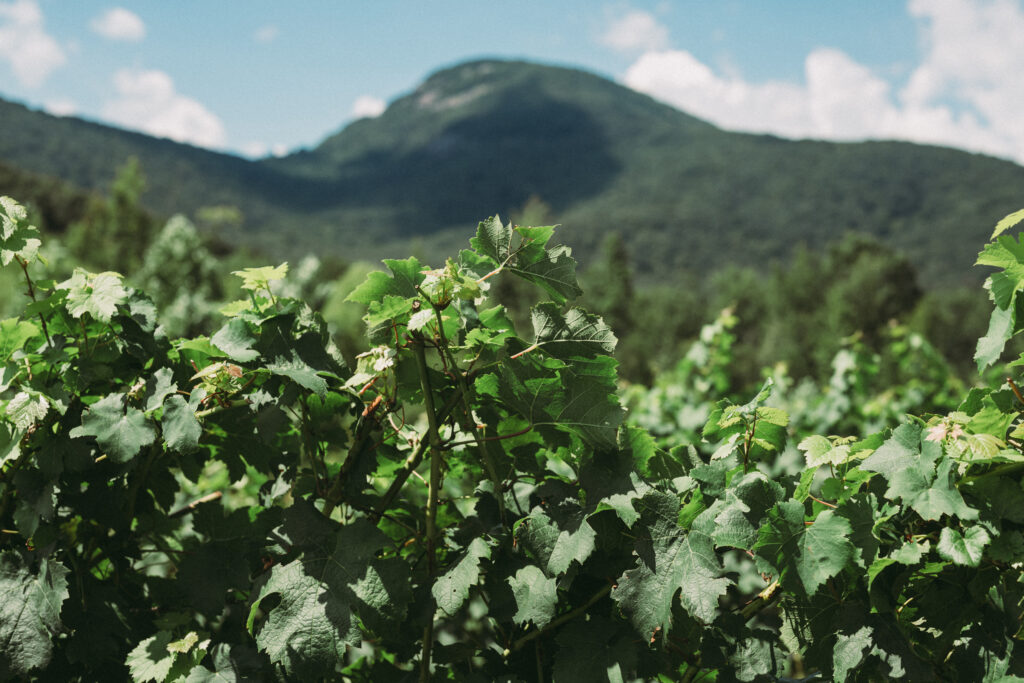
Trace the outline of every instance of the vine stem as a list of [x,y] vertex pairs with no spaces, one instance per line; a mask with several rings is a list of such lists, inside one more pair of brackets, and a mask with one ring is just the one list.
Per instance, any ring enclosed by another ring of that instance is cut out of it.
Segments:
[[740,613],[744,620],[748,620],[774,602],[775,597],[780,585],[778,579],[763,590],[749,603],[743,607]]
[[[24,273],[28,289],[28,295],[35,303],[36,299],[33,283],[28,272],[28,262],[19,257],[15,257]],[[48,331],[47,323],[41,312],[37,314],[41,324],[42,330],[47,341],[48,347],[53,347],[53,343]]]
[[1014,394],[1020,403],[1024,406],[1024,395],[1022,395],[1021,391],[1011,377],[1007,377],[1006,380]]
[[535,343],[517,353],[509,357],[511,361],[512,360],[516,359],[539,348],[539,344]]
[[201,504],[214,501],[220,499],[223,495],[221,491],[215,491],[196,500],[173,512],[168,514],[169,519],[183,516],[195,510]]
[[353,444],[349,451],[346,459],[326,493],[324,505],[322,512],[326,517],[330,517],[334,509],[342,497],[345,481],[351,470],[355,465],[369,437],[373,422],[369,415],[359,417]]
[[[436,572],[436,544],[437,530],[436,521],[439,490],[441,483],[441,441],[438,429],[438,420],[434,405],[428,374],[424,345],[420,343],[414,345],[425,409],[428,421],[428,432],[430,451],[430,473],[426,514],[426,536],[428,575],[432,585]],[[428,623],[424,629],[420,674],[420,682],[425,683],[429,682],[433,633],[433,617],[437,606],[431,596]]]
[[[444,329],[441,311],[438,307],[431,304],[434,311],[443,353],[448,356],[452,372],[456,379],[458,387],[461,391],[461,400],[464,410],[463,428],[471,434],[493,485],[501,519],[505,520],[505,508],[501,481],[498,475],[495,461],[486,442],[493,439],[482,439],[474,428],[471,408],[469,402],[469,390],[465,375],[459,368],[451,351]],[[449,449],[453,444],[448,444]]]
[[[429,432],[427,439],[421,438],[418,446],[407,458],[401,469],[396,472],[389,488],[376,505],[372,514],[375,520],[379,520],[390,506],[408,479],[420,464],[429,446]],[[444,421],[451,413],[461,396],[461,388],[457,388],[454,394],[436,414],[437,421]]]
[[583,614],[594,604],[607,595],[608,595],[612,588],[612,584],[608,584],[596,593],[584,604],[564,614],[552,621],[543,628],[534,631],[516,640],[509,651],[516,651],[520,649],[531,641],[542,636],[552,631],[567,622]]
[[1015,472],[1024,468],[1024,463],[1016,462],[996,467],[989,471],[981,474],[964,477],[958,484],[972,483],[986,478],[999,476]]

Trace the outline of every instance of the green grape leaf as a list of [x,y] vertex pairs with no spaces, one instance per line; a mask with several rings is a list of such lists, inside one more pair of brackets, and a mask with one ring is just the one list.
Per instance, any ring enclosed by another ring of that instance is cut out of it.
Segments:
[[266,368],[273,374],[288,377],[302,387],[314,392],[322,398],[327,394],[327,382],[319,376],[318,371],[309,365],[293,350],[289,356],[280,356],[275,358],[270,362],[266,364]]
[[196,449],[203,430],[192,409],[181,395],[174,394],[164,403],[161,423],[163,431],[164,440],[169,450],[180,453],[187,453]]
[[638,661],[638,650],[634,643],[635,635],[609,619],[590,613],[586,618],[575,619],[559,629],[555,638],[558,646],[554,667],[554,680],[560,683],[621,683],[636,680],[635,673]]
[[513,233],[511,225],[503,225],[499,216],[493,216],[478,224],[476,237],[470,239],[470,246],[481,254],[490,257],[499,265],[503,263],[510,256]]
[[704,625],[713,622],[718,610],[718,601],[731,584],[716,556],[710,534],[714,529],[713,511],[709,510],[699,515],[687,533],[678,526],[680,503],[676,496],[652,490],[639,501],[645,521],[649,520],[649,533],[637,540],[637,566],[621,575],[610,595],[644,639],[654,638],[659,631],[666,636],[671,628],[671,614],[676,593],[680,593],[680,602],[689,615]]
[[254,360],[260,356],[260,352],[252,348],[257,341],[254,335],[250,332],[248,324],[242,318],[233,318],[214,334],[210,341],[219,350],[230,359],[240,363],[244,363]]
[[45,559],[40,561],[38,570],[32,570],[18,552],[7,550],[0,552],[0,614],[0,659],[6,660],[8,666],[13,673],[27,678],[30,671],[45,668],[50,662],[54,641],[62,628],[60,617],[62,605],[68,597],[67,569],[56,561]]
[[784,449],[787,439],[787,427],[789,423],[789,418],[786,412],[777,408],[766,406],[760,406],[756,408],[754,430],[750,450],[748,454],[750,458],[761,458],[780,452]]
[[146,381],[146,402],[145,411],[150,412],[154,411],[162,406],[164,401],[167,397],[176,393],[177,387],[173,380],[173,372],[168,368],[161,368],[152,374]]
[[[414,299],[386,294],[381,301],[370,301],[364,320],[370,329],[386,324],[390,324],[392,320],[402,320],[413,310]],[[426,313],[432,317],[434,311],[428,307],[419,313]]]
[[873,644],[871,627],[863,626],[853,634],[841,633],[837,634],[837,638],[833,650],[834,680],[843,681],[848,679],[848,674],[862,663],[865,651]]
[[895,561],[905,565],[913,565],[918,563],[927,555],[930,543],[927,540],[922,543],[918,543],[911,541],[907,541],[891,554],[891,558]]
[[360,599],[351,587],[365,577],[374,556],[387,542],[387,538],[365,519],[358,519],[352,523],[341,527],[325,538],[317,531],[300,559],[273,567],[269,579],[260,589],[251,606],[249,621],[251,625],[265,598],[273,594],[280,595],[280,603],[271,609],[256,634],[257,645],[289,676],[333,676],[335,664],[345,655],[346,646],[359,644],[361,638],[354,610]]
[[1003,236],[990,242],[984,246],[977,259],[975,265],[991,266],[1011,272],[1022,263],[1020,242],[1014,240],[1012,236]]
[[615,360],[609,357],[601,357],[585,367],[562,367],[554,370],[527,363],[504,363],[499,369],[502,381],[497,383],[499,395],[505,403],[541,431],[555,429],[575,433],[586,442],[596,447],[615,448],[618,427],[625,415],[615,392],[614,373]]
[[15,429],[10,423],[0,420],[0,468],[7,462],[17,459],[21,454],[20,443],[23,433]]
[[962,486],[962,490],[966,490],[977,500],[982,501],[995,518],[1004,518],[1018,524],[1024,524],[1024,494],[1019,483],[1008,477],[986,477],[974,481]]
[[199,666],[194,668],[189,672],[189,676],[184,681],[184,683],[237,683],[238,679],[234,672],[230,670],[224,671],[219,670],[215,672],[203,666]]
[[752,547],[758,538],[758,527],[762,518],[784,495],[784,490],[779,484],[769,479],[761,472],[751,472],[741,477],[737,475],[725,493],[725,498],[713,506],[715,529],[711,535],[716,547],[732,547],[746,550]]
[[4,410],[8,419],[13,423],[16,429],[23,431],[27,430],[45,417],[49,408],[49,404],[44,396],[23,391],[16,394],[7,404]]
[[264,290],[269,291],[270,286],[269,282],[282,280],[286,277],[288,270],[288,264],[285,262],[278,266],[270,266],[246,268],[238,271],[232,271],[232,275],[239,277],[242,281],[241,287],[246,290],[255,292]]
[[489,346],[493,348],[503,347],[507,339],[516,337],[514,324],[509,319],[503,306],[496,306],[479,312],[480,326],[469,331],[466,336],[465,345],[469,348],[473,349],[483,346]]
[[936,549],[940,556],[959,565],[974,567],[978,566],[984,554],[984,549],[989,543],[991,539],[987,531],[982,526],[972,526],[962,535],[958,530],[947,527],[942,529]]
[[963,520],[977,519],[978,511],[968,506],[952,481],[954,461],[942,455],[940,450],[931,457],[926,452],[905,467],[892,473],[886,495],[890,498],[899,498],[912,508],[925,520],[939,520],[943,514],[957,516]]
[[826,464],[836,466],[846,463],[850,456],[850,445],[844,445],[836,446],[826,437],[814,435],[806,438],[797,446],[799,450],[804,451],[806,462],[808,467],[816,468]]
[[576,275],[576,262],[571,256],[571,249],[565,245],[549,249],[523,249],[517,255],[513,263],[506,266],[507,270],[541,287],[555,303],[560,305],[582,294]]
[[197,632],[191,631],[182,638],[176,641],[169,643],[167,647],[168,651],[183,654],[187,654],[199,641]]
[[1024,534],[1016,530],[1008,531],[1004,531],[993,539],[988,548],[989,555],[994,560],[1008,563],[1021,562],[1024,558]]
[[128,291],[122,286],[121,275],[113,272],[91,273],[76,267],[71,278],[57,285],[57,288],[67,290],[67,310],[73,317],[78,318],[87,313],[99,321],[109,322],[116,312],[117,305],[125,303],[128,297]]
[[418,331],[431,322],[435,321],[435,315],[434,310],[430,308],[426,308],[411,315],[407,327],[411,331]]
[[[813,595],[824,582],[844,569],[854,558],[854,547],[848,537],[852,530],[847,520],[829,510],[820,513],[811,525],[805,525],[803,504],[795,501],[786,501],[779,504],[769,512],[767,520],[759,531],[759,537],[754,549],[760,564],[764,564],[779,576],[783,586],[807,595]],[[798,576],[799,583],[793,581]]]
[[997,307],[993,309],[988,330],[986,334],[978,340],[974,359],[980,372],[997,361],[1001,355],[1007,340],[1013,335],[1015,326],[1015,306],[1011,305],[1005,309]]
[[37,259],[41,242],[38,238],[38,229],[29,223],[26,209],[10,197],[4,196],[0,198],[0,265],[8,265],[16,258],[25,263],[31,263]]
[[404,298],[413,298],[418,296],[417,287],[424,277],[422,264],[416,259],[410,258],[404,261],[392,260],[383,261],[392,272],[391,276],[381,271],[373,271],[369,273],[365,281],[357,287],[346,297],[346,301],[368,305],[373,302],[379,302],[389,295]]
[[898,427],[886,441],[861,463],[861,468],[867,470],[880,473],[889,481],[896,472],[906,468],[912,466],[921,451],[922,428],[918,425],[913,423],[906,423]]
[[556,584],[554,578],[547,577],[541,569],[534,565],[529,565],[519,570],[514,577],[509,577],[508,582],[514,595],[517,606],[517,611],[513,618],[521,627],[532,621],[537,628],[542,628],[548,624],[554,616],[557,603]]
[[874,534],[874,529],[877,519],[879,504],[874,494],[868,493],[867,495],[850,497],[843,501],[836,510],[836,514],[847,520],[851,528],[849,538],[855,549],[854,560],[860,568],[865,569],[873,563],[878,554],[880,544]]
[[39,334],[39,328],[33,323],[12,318],[0,321],[0,365],[6,363],[13,353],[21,349],[28,340]]
[[169,649],[173,635],[168,631],[162,631],[140,642],[127,656],[126,663],[135,683],[144,683],[151,682],[162,683],[169,677],[178,655]]
[[775,671],[778,652],[773,653],[772,642],[764,630],[754,630],[736,643],[736,647],[730,648],[727,662],[738,681],[756,681],[761,677]]
[[586,520],[581,509],[567,502],[563,505],[548,505],[546,509],[538,507],[531,511],[530,515],[517,524],[516,537],[522,546],[551,574],[557,576],[565,573],[574,561],[582,565],[595,549],[596,533]]
[[394,629],[406,618],[408,605],[412,600],[411,570],[408,564],[399,557],[371,559],[363,576],[348,585],[357,600],[355,607],[362,620],[363,625],[372,632],[382,634]]
[[563,360],[575,357],[590,357],[602,354],[613,354],[617,340],[610,327],[598,316],[590,314],[576,307],[562,313],[554,303],[546,302],[533,307],[531,317],[535,335],[535,345],[551,355]]
[[582,519],[578,519],[574,528],[565,528],[560,531],[548,559],[547,570],[556,575],[560,575],[566,572],[574,561],[582,565],[595,549],[596,533],[589,523]]
[[453,565],[448,571],[437,579],[432,587],[432,593],[440,609],[449,615],[454,615],[469,597],[469,591],[470,587],[477,584],[481,576],[480,561],[491,558],[491,548],[482,538],[476,537],[471,542],[458,562]]
[[990,239],[994,239],[1002,233],[1018,224],[1024,220],[1024,208],[1008,215],[999,221],[995,227]]
[[108,454],[113,462],[124,463],[132,459],[140,449],[153,443],[158,435],[153,424],[142,411],[132,407],[125,409],[124,394],[109,394],[88,408],[83,415],[81,425],[71,430],[70,435],[74,438],[85,436],[94,436],[101,449]]

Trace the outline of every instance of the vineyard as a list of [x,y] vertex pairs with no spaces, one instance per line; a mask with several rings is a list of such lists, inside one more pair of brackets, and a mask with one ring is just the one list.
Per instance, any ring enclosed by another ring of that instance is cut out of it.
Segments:
[[[581,294],[569,248],[553,245],[555,229],[484,220],[459,255],[433,267],[414,258],[386,261],[347,296],[363,308],[368,350],[347,364],[322,316],[288,290],[288,265],[237,270],[245,297],[218,310],[210,335],[171,336],[168,314],[118,273],[77,270],[54,279],[40,255],[41,238],[22,205],[0,198],[0,262],[19,277],[26,306],[0,330],[0,680],[284,681],[773,681],[782,678],[845,681],[1024,681],[1020,637],[1024,615],[1024,396],[1013,377],[1021,361],[997,367],[1005,346],[1024,326],[1024,240],[1012,236],[1024,210],[1001,220],[977,262],[990,268],[991,324],[974,358],[988,386],[964,386],[925,339],[896,325],[888,329],[884,359],[854,338],[843,343],[825,387],[795,380],[781,367],[768,372],[760,389],[738,398],[727,379],[738,322],[729,309],[705,328],[683,359],[649,387],[619,382],[613,328],[573,303]],[[509,280],[537,291],[526,332],[490,293]]]

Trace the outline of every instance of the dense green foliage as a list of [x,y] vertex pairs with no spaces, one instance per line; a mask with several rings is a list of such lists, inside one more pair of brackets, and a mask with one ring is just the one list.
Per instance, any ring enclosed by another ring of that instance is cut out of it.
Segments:
[[[562,238],[590,263],[609,233],[618,232],[630,246],[633,265],[643,285],[667,280],[679,270],[696,270],[700,276],[727,265],[757,265],[784,261],[800,243],[817,253],[850,231],[866,233],[907,254],[927,287],[978,282],[969,265],[984,232],[971,227],[994,221],[1017,206],[1024,170],[1016,164],[947,149],[892,142],[841,144],[729,133],[598,76],[573,69],[492,60],[467,63],[436,72],[412,92],[395,100],[381,117],[356,121],[314,148],[277,159],[251,161],[74,119],[55,117],[0,100],[0,158],[8,165],[54,177],[90,191],[105,190],[113,169],[136,156],[155,189],[143,196],[143,205],[161,217],[225,204],[239,207],[246,217],[246,243],[296,258],[305,252],[334,253],[348,260],[407,254],[410,239],[417,238],[421,256],[437,260],[463,243],[463,226],[494,210],[512,214],[536,194],[552,208],[552,222],[570,226]],[[0,179],[0,194],[19,190]]]
[[[554,229],[482,222],[468,249],[433,270],[414,258],[386,261],[388,272],[372,271],[347,298],[364,306],[369,348],[350,369],[337,351],[323,319],[288,291],[288,265],[238,270],[245,298],[221,308],[219,327],[209,336],[170,338],[158,307],[116,273],[76,270],[64,281],[48,280],[40,269],[38,235],[22,207],[5,197],[0,204],[0,261],[22,275],[30,303],[0,326],[0,678],[64,680],[551,680],[763,680],[818,671],[837,680],[1017,680],[1024,676],[1018,637],[1024,612],[1021,417],[1024,401],[1015,384],[961,391],[923,340],[903,330],[887,330],[893,367],[884,373],[875,353],[853,340],[837,352],[829,391],[814,398],[781,373],[749,400],[730,399],[728,367],[736,321],[727,313],[707,330],[673,374],[648,394],[630,397],[632,416],[618,402],[614,334],[603,320],[571,304],[581,294],[568,248],[548,245]],[[1024,244],[1005,234],[1021,216],[1002,222],[979,262],[999,269],[988,281],[996,311],[975,356],[982,368],[997,361],[1008,339],[1024,328],[1016,313],[1024,278]],[[524,339],[501,306],[488,304],[486,290],[511,277],[541,292]],[[186,226],[171,223],[166,248],[190,240]],[[939,411],[904,419],[903,410]],[[192,266],[208,275],[201,252]],[[885,391],[878,378],[902,382]]]

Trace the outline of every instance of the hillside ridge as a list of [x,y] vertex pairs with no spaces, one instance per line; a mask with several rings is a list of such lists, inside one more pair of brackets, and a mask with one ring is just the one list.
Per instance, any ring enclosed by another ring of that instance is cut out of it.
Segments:
[[990,223],[1021,206],[1024,168],[1010,162],[955,150],[903,142],[837,143],[728,132],[596,74],[579,69],[512,60],[482,59],[435,71],[416,87],[395,99],[380,117],[350,122],[315,146],[280,158],[250,160],[71,117],[57,117],[0,99],[0,164],[53,177],[82,190],[103,190],[126,157],[137,156],[150,183],[144,202],[158,214],[191,213],[204,205],[233,204],[246,215],[246,237],[253,245],[282,253],[332,252],[349,259],[393,256],[406,250],[412,238],[427,257],[461,246],[479,219],[495,213],[517,215],[528,202],[549,208],[545,219],[566,225],[563,237],[586,262],[613,231],[625,236],[641,278],[663,279],[682,269],[700,272],[730,264],[767,264],[784,260],[798,243],[818,249],[849,231],[866,232],[907,253],[931,286],[979,279],[970,267]]

